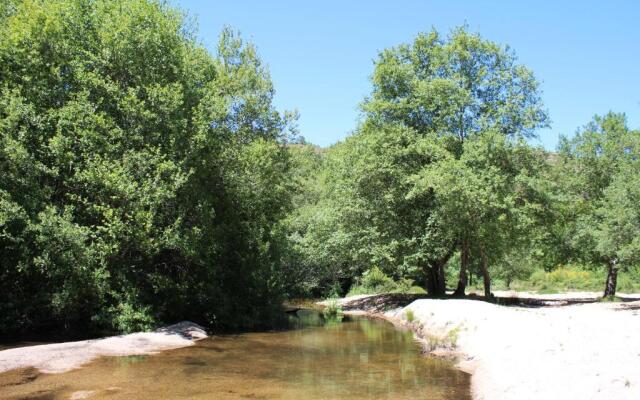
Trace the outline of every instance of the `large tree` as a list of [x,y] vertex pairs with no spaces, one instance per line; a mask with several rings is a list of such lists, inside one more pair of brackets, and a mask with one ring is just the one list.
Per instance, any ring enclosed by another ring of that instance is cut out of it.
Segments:
[[287,174],[290,165],[285,146],[287,120],[272,107],[273,86],[253,47],[244,43],[228,29],[222,33],[216,53],[212,55],[199,44],[183,15],[163,2],[151,0],[109,1],[66,0],[56,1],[23,0],[6,3],[0,9],[0,166],[0,331],[28,329],[53,325],[125,330],[145,328],[156,322],[188,317],[215,326],[243,326],[269,315],[268,308],[277,302],[281,280],[278,247],[282,240],[272,229],[288,208],[290,191]]
[[523,141],[514,141],[497,132],[488,132],[482,135],[477,135],[464,142],[462,155],[458,159],[449,153],[421,170],[410,196],[432,192],[435,199],[432,214],[461,244],[460,254],[461,262],[460,274],[456,294],[463,295],[467,282],[467,274],[472,257],[476,257],[484,281],[485,297],[491,297],[491,280],[489,272],[489,264],[499,262],[507,253],[527,241],[527,233],[542,218],[545,201],[539,177],[545,165],[544,153],[540,150],[532,148]]
[[[518,63],[514,52],[508,48],[484,39],[479,35],[468,32],[464,26],[452,31],[448,37],[444,37],[434,30],[426,34],[419,34],[412,43],[398,46],[382,51],[376,61],[373,76],[373,90],[362,106],[367,119],[383,124],[400,124],[411,129],[419,135],[435,135],[445,139],[441,144],[457,159],[461,157],[465,149],[464,143],[467,139],[489,133],[502,135],[513,140],[535,137],[536,129],[548,125],[548,118],[540,97],[539,85],[529,69]],[[463,252],[461,278],[465,276],[466,265],[468,261],[469,237],[459,231],[450,244]],[[436,295],[444,294],[444,274],[438,266],[436,271],[425,271],[437,281],[430,283]],[[451,237],[450,233],[441,232],[438,237]],[[452,226],[436,224],[441,230]],[[444,252],[445,257],[453,253]]]

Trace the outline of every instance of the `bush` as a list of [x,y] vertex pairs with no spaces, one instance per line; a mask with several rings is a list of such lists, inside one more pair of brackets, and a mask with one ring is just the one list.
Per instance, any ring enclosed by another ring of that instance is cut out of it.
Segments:
[[384,273],[379,267],[375,266],[363,273],[361,280],[361,284],[357,284],[351,287],[347,295],[348,296],[363,294],[394,293],[401,293],[424,294],[426,293],[424,289],[414,285],[414,281],[410,279],[405,278],[395,281]]
[[542,271],[537,271],[533,273],[528,283],[531,289],[546,293],[550,293],[562,291],[583,290],[600,290],[604,281],[598,282],[595,272],[580,269],[576,267],[567,267],[563,266],[550,272]]
[[362,286],[371,290],[377,291],[381,292],[390,291],[396,288],[396,284],[391,277],[387,276],[378,266],[374,266],[363,274],[362,279]]
[[152,308],[148,306],[140,306],[136,307],[134,304],[127,302],[123,302],[114,307],[110,310],[113,315],[113,323],[116,329],[121,332],[128,333],[140,331],[147,331],[151,329],[155,326],[156,322],[150,314]]

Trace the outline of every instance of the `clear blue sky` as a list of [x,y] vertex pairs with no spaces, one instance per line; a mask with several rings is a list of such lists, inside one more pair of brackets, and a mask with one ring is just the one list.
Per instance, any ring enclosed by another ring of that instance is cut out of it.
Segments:
[[543,97],[552,119],[552,129],[541,131],[539,143],[550,149],[555,148],[559,134],[571,135],[594,115],[611,111],[626,112],[631,128],[640,128],[640,0],[601,1],[368,1],[245,1],[171,0],[198,20],[200,38],[210,49],[223,26],[229,25],[257,45],[262,60],[268,64],[276,90],[275,104],[280,110],[297,109],[300,113],[299,126],[302,134],[312,143],[327,146],[345,137],[355,126],[359,115],[357,105],[370,90],[369,78],[377,52],[384,48],[412,40],[417,33],[434,27],[442,32],[466,23],[471,30],[479,32],[486,38],[513,47],[521,62],[531,68],[542,83]]

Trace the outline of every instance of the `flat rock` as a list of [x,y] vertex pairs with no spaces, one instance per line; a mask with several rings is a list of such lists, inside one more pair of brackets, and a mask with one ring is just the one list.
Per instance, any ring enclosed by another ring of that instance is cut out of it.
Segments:
[[16,348],[0,351],[0,373],[16,369],[33,368],[46,373],[61,373],[77,368],[101,356],[121,356],[151,354],[161,351],[194,345],[196,341],[207,337],[204,328],[192,322],[184,321],[177,324],[162,328],[154,332],[142,332],[91,340],[51,344]]

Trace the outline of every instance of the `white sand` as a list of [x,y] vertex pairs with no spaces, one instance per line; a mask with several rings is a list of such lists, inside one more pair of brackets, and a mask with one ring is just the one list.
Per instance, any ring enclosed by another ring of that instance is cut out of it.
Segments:
[[[405,308],[385,313],[388,318],[406,318],[406,311],[412,310],[415,317],[414,325],[426,335],[450,339],[457,336],[456,348],[461,354],[459,366],[472,373],[472,393],[475,400],[573,400],[601,399],[606,400],[640,400],[640,302],[622,304],[598,303],[549,308],[527,308],[505,307],[474,300],[439,300],[425,299],[415,301]],[[447,334],[453,329],[459,330],[456,335]]]
[[[339,303],[353,314],[369,314],[411,327],[427,349],[437,355],[455,356],[461,369],[472,373],[472,392],[474,400],[640,400],[640,300],[623,303],[596,303],[536,308],[506,307],[475,300],[449,299],[444,300],[428,299],[416,300],[406,307],[379,313],[380,302],[370,295],[340,299]],[[515,297],[546,300],[551,304],[566,304],[567,300],[580,301],[598,299],[602,294],[590,292],[543,295],[530,293],[498,292],[499,297]],[[413,313],[414,322],[406,321],[409,309]],[[619,295],[628,300],[640,298],[636,295]],[[354,309],[363,305],[375,308]]]
[[194,345],[196,341],[207,337],[204,328],[192,322],[182,322],[177,324],[151,332],[136,333],[99,339],[16,348],[0,351],[0,373],[13,369],[33,367],[45,373],[62,373],[81,366],[100,356],[118,356],[152,354],[161,351]]

